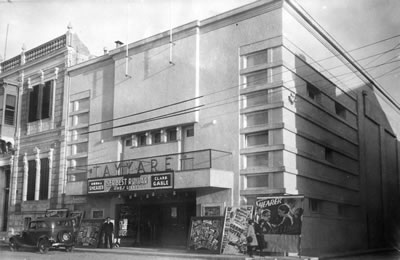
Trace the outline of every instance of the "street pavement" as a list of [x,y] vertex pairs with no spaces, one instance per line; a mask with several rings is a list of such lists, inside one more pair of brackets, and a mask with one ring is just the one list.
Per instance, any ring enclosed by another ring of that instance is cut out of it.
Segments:
[[[183,259],[200,260],[221,260],[225,259],[240,260],[247,260],[252,259],[246,256],[224,255],[213,255],[183,250],[174,249],[146,248],[136,248],[124,247],[111,249],[83,248],[76,248],[73,252],[69,253],[61,249],[52,249],[46,254],[41,254],[36,250],[23,248],[16,252],[11,252],[6,243],[0,243],[0,260],[51,260],[55,259],[62,260],[93,260],[97,259],[112,260],[132,259],[139,260],[149,260],[153,259],[160,260]],[[256,256],[253,259],[260,260],[347,260],[400,260],[400,252],[392,250],[384,250],[380,251],[360,252],[356,255],[330,256],[320,257],[268,256]]]

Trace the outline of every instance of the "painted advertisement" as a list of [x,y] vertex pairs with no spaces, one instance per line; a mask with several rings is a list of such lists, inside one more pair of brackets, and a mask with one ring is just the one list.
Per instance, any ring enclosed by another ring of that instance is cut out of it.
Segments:
[[272,196],[270,197],[263,197],[257,198],[255,208],[255,214],[254,218],[257,223],[257,231],[261,236],[264,241],[260,242],[265,245],[264,251],[273,252],[299,252],[300,248],[300,240],[303,218],[303,196]]
[[224,223],[224,217],[192,217],[191,220],[190,231],[188,241],[188,250],[205,250],[211,253],[217,254],[220,252],[222,235]]
[[230,255],[243,254],[246,250],[246,237],[248,226],[248,219],[252,218],[253,206],[242,206],[238,207],[226,207],[225,218],[224,232],[222,245],[221,252],[224,254],[232,254]]
[[104,193],[115,192],[132,191],[143,190],[164,189],[173,188],[173,172],[167,172],[163,173],[152,174],[134,175],[127,175],[111,177],[88,179],[88,194]]

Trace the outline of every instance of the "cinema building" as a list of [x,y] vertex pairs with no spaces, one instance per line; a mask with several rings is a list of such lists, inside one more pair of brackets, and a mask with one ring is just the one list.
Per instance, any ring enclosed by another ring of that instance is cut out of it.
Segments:
[[[400,132],[392,124],[399,107],[335,41],[291,0],[261,0],[201,21],[195,21],[129,44],[116,41],[117,47],[101,56],[67,68],[64,83],[62,120],[64,128],[61,132],[59,164],[66,166],[53,169],[54,175],[65,174],[65,181],[59,183],[58,195],[64,199],[55,206],[85,212],[86,219],[101,219],[108,216],[115,220],[122,246],[182,247],[186,245],[190,216],[223,215],[225,206],[254,205],[256,198],[280,194],[305,195],[301,248],[303,254],[308,255],[385,247],[391,238],[392,222],[399,196],[399,157],[397,136]],[[18,176],[18,187],[22,187],[21,172]],[[20,156],[20,173],[23,166]]]

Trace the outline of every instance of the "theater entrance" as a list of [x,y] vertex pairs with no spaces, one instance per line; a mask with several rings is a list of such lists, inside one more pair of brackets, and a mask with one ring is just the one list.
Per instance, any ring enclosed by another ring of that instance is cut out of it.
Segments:
[[121,246],[170,247],[185,247],[187,243],[187,236],[191,217],[196,215],[195,192],[170,193],[172,194],[164,193],[156,195],[146,194],[143,196],[132,197],[132,199],[125,200],[125,204],[121,204],[117,206],[117,228]]

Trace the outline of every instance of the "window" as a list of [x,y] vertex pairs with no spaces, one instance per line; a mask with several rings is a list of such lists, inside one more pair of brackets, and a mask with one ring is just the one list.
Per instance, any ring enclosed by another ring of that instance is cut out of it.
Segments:
[[82,114],[75,115],[70,118],[72,119],[70,123],[71,126],[84,125],[89,123],[89,113],[80,113]]
[[335,102],[335,113],[340,117],[344,119],[346,119],[346,108],[337,102]]
[[16,100],[16,96],[12,95],[7,95],[6,98],[5,115],[4,119],[4,123],[8,125],[14,125],[15,121],[15,116]]
[[268,187],[269,182],[268,181],[268,175],[258,175],[254,176],[248,176],[247,179],[247,188],[255,188],[264,187]]
[[80,111],[84,110],[89,109],[89,98],[86,98],[82,99],[76,100],[72,102],[71,103],[71,111],[74,112]]
[[84,140],[88,138],[88,134],[86,133],[90,130],[87,127],[85,128],[81,128],[70,131],[70,137],[69,141],[73,141]]
[[39,120],[46,119],[50,117],[50,113],[51,97],[52,81],[48,81],[43,84],[34,86],[29,95],[29,105],[28,122],[33,122]]
[[103,219],[104,217],[104,210],[100,209],[93,209],[92,212],[92,218],[95,219]]
[[308,97],[318,103],[321,103],[321,91],[313,85],[309,83],[307,83],[307,93]]
[[132,139],[131,138],[127,138],[126,140],[125,138],[125,146],[128,147],[132,146]]
[[246,63],[245,67],[247,68],[252,67],[257,65],[266,64],[268,63],[268,59],[267,50],[265,50],[263,51],[251,54],[247,56],[246,57]]
[[186,128],[186,137],[193,137],[194,135],[194,127],[193,126],[191,127]]
[[161,143],[161,131],[159,130],[155,131],[152,134],[152,144],[156,144]]
[[75,168],[78,167],[87,166],[87,158],[85,157],[81,158],[80,158],[69,160],[69,167]]
[[176,141],[177,139],[177,131],[176,127],[172,128],[167,129],[167,142],[169,142]]
[[140,133],[142,134],[138,134],[137,137],[138,146],[145,146],[146,144],[146,133]]
[[36,177],[36,164],[35,160],[32,160],[28,161],[28,181],[27,198],[28,202],[29,200],[33,200],[35,199],[35,195]]
[[261,85],[268,83],[268,70],[264,70],[259,72],[250,74],[246,76],[246,87],[253,87]]
[[68,154],[71,155],[73,155],[81,153],[87,153],[88,151],[88,146],[86,142],[82,143],[81,143],[70,145],[70,150]]
[[40,185],[39,196],[39,200],[47,200],[49,191],[48,189],[49,183],[49,159],[47,158],[43,158],[41,159],[40,160]]
[[[48,195],[49,189],[48,191],[49,181],[49,159],[47,158],[43,158],[41,159],[40,160],[40,177],[39,196],[39,200],[46,200],[48,199]],[[32,160],[28,161],[28,180],[27,200],[35,200],[36,177],[37,172],[36,171],[36,162],[35,160]]]
[[321,201],[316,199],[309,199],[309,208],[311,212],[317,213],[321,211]]
[[268,143],[268,132],[262,132],[260,133],[250,134],[246,135],[246,146],[248,147],[260,145],[267,145]]
[[269,162],[268,157],[268,153],[256,153],[258,154],[254,154],[246,155],[247,168],[266,167],[268,167]]
[[333,150],[329,148],[325,148],[325,152],[324,159],[329,162],[332,163],[333,163],[333,154],[334,154]]
[[258,106],[259,105],[264,105],[268,103],[268,93],[265,89],[265,91],[261,91],[253,93],[246,95],[246,107]]
[[246,119],[245,125],[246,127],[259,125],[268,124],[268,112],[266,109],[265,111],[257,112],[246,114],[245,121]]

